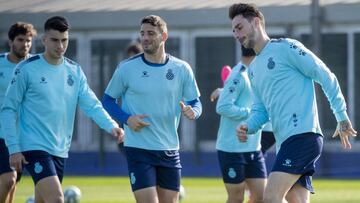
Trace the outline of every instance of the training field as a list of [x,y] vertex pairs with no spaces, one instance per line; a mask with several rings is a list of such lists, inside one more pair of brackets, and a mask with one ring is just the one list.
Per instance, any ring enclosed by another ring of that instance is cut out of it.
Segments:
[[[63,186],[74,185],[78,186],[81,190],[83,195],[81,203],[130,203],[135,202],[130,189],[129,181],[127,177],[71,177],[69,176],[64,178]],[[311,203],[360,203],[360,180],[314,180],[314,186],[317,193],[311,196]],[[182,203],[224,203],[226,199],[226,194],[221,178],[183,178],[182,181],[186,191],[186,195]],[[24,203],[29,196],[33,193],[33,185],[32,180],[25,175],[20,182],[16,196],[15,203]]]

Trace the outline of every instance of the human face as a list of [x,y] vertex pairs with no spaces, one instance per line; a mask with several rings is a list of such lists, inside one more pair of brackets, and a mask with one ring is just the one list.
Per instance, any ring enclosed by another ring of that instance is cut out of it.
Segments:
[[254,48],[256,41],[256,39],[255,18],[254,18],[250,21],[242,16],[243,15],[238,15],[233,18],[232,23],[232,27],[234,38],[238,40],[245,48]]
[[158,53],[160,47],[164,45],[164,40],[163,35],[157,27],[153,26],[150,24],[149,24],[146,23],[141,25],[140,36],[141,44],[145,53],[147,54],[151,54],[152,55]]
[[50,60],[57,60],[62,59],[67,49],[68,45],[68,31],[62,32],[56,31],[58,30],[51,30],[53,29],[46,31],[44,36],[43,39],[43,43],[45,47],[45,54],[48,58]]
[[32,35],[29,33],[25,35],[17,35],[14,39],[13,41],[9,40],[10,52],[12,54],[18,58],[18,59],[22,59],[26,57],[29,53],[30,49],[32,45]]

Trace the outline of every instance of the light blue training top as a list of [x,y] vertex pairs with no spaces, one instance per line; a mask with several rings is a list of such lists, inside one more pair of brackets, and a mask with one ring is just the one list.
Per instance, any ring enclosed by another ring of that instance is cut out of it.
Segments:
[[[18,64],[14,72],[14,76],[8,89],[3,104],[0,119],[6,141],[10,154],[24,151],[35,150],[42,150],[47,152],[52,155],[66,158],[70,147],[73,131],[75,114],[77,105],[102,128],[110,133],[114,127],[118,126],[116,122],[112,120],[88,85],[86,78],[80,66],[76,63],[64,57],[63,62],[59,65],[50,65],[44,58],[42,54],[32,57]],[[19,136],[16,135],[16,116],[18,112],[19,118]]]
[[126,135],[124,145],[129,147],[133,147],[150,150],[174,150],[179,149],[179,141],[177,131],[181,115],[180,101],[191,101],[199,98],[200,94],[195,79],[194,75],[189,64],[173,56],[167,55],[167,61],[163,64],[157,64],[151,63],[145,59],[144,54],[140,54],[119,64],[105,92],[108,95],[116,99],[121,98],[122,104],[122,110],[131,115],[137,115],[144,114],[148,116],[144,121],[150,123],[150,126],[144,127],[138,132],[133,131],[126,124],[124,127]]
[[[10,53],[3,53],[5,54],[0,54],[0,106],[3,102],[3,98],[4,100],[5,95],[8,85],[12,78],[14,69],[16,65],[16,64],[9,61],[8,58],[8,54]],[[4,139],[3,133],[1,131],[0,136],[0,138]]]
[[229,77],[225,82],[224,88],[222,90],[216,106],[216,112],[221,115],[220,124],[218,132],[216,145],[216,149],[227,152],[248,152],[259,151],[261,147],[260,141],[261,139],[260,130],[253,135],[249,135],[247,142],[240,142],[236,134],[236,128],[240,122],[245,120],[248,117],[252,103],[252,96],[250,82],[247,73],[246,67],[240,63],[233,68]]
[[314,86],[314,81],[320,84],[330,103],[331,108],[338,122],[348,119],[345,101],[340,89],[339,84],[336,77],[323,62],[299,42],[292,39],[273,39],[267,43],[263,49],[255,58],[250,65],[249,70],[249,76],[254,94],[254,102],[252,109],[251,116],[246,121],[249,133],[257,131],[270,117],[276,141],[277,150],[279,150],[281,143],[293,135],[309,132],[322,133],[320,128]]

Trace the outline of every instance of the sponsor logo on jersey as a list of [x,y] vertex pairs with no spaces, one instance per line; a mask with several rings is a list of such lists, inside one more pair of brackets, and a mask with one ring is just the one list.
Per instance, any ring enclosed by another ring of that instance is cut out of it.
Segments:
[[150,76],[148,72],[147,71],[143,71],[142,73],[142,77],[149,77]]

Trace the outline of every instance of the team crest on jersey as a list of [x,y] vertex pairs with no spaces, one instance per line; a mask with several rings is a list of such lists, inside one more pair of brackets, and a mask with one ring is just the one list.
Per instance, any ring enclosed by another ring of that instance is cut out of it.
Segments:
[[147,71],[143,71],[142,73],[142,77],[149,77],[149,73]]
[[47,82],[45,77],[41,77],[40,82],[40,83],[44,84],[48,83]]
[[275,62],[274,62],[272,57],[271,56],[268,60],[268,64],[267,65],[268,69],[272,70],[275,66]]
[[173,80],[175,76],[172,69],[168,69],[166,74],[166,78],[169,80]]
[[67,79],[67,83],[69,86],[73,86],[74,82],[73,76],[69,74]]

